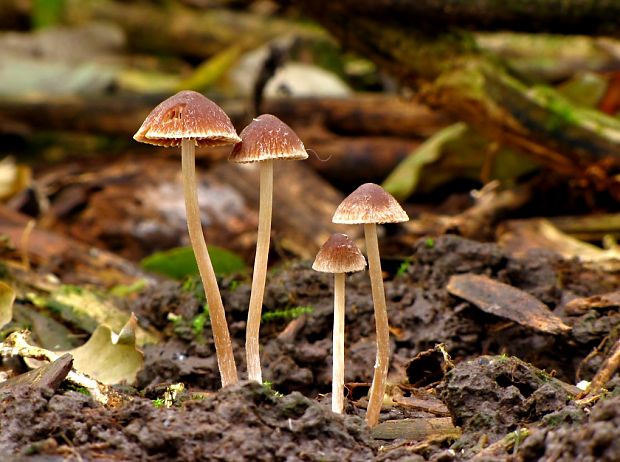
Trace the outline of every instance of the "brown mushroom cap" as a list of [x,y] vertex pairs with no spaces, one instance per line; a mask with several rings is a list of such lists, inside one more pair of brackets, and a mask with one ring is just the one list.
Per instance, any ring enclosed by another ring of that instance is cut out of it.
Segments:
[[252,121],[241,133],[242,142],[234,146],[228,161],[239,163],[247,163],[275,159],[301,160],[306,159],[308,155],[301,140],[291,128],[275,116],[268,114],[263,114]]
[[318,252],[312,267],[316,271],[331,273],[343,273],[361,271],[366,267],[366,261],[359,249],[351,239],[346,234],[335,233],[324,243]]
[[165,100],[153,109],[134,136],[135,141],[167,147],[179,146],[183,139],[193,139],[197,146],[215,146],[238,143],[240,139],[226,113],[215,103],[201,94],[194,91],[182,91]]
[[378,185],[371,183],[366,183],[359,187],[343,200],[336,210],[332,219],[333,223],[348,224],[377,223],[395,223],[408,221],[409,217],[396,200],[395,198]]

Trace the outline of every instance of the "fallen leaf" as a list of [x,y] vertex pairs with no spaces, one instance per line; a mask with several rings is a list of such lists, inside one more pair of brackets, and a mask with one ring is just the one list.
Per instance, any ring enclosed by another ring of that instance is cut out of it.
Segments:
[[13,314],[13,304],[15,300],[15,292],[13,288],[4,282],[0,281],[0,328],[7,324],[12,320]]
[[394,196],[399,199],[406,199],[414,192],[417,186],[420,176],[423,167],[438,160],[442,153],[442,147],[448,141],[461,137],[467,129],[467,125],[460,122],[444,128],[432,136],[401,162],[382,184],[383,188]]
[[531,295],[507,284],[502,283],[481,275],[466,274],[451,276],[446,289],[451,294],[464,299],[473,304],[483,311],[515,322],[521,325],[526,326],[541,332],[556,334],[563,334],[571,330],[570,326],[566,325],[561,319],[553,314],[547,306]]
[[117,384],[122,382],[133,383],[139,370],[144,366],[144,355],[137,347],[135,343],[135,331],[138,323],[134,313],[117,336],[109,327],[102,325],[98,326],[88,341],[83,345],[69,352],[74,356],[74,368],[107,385]]

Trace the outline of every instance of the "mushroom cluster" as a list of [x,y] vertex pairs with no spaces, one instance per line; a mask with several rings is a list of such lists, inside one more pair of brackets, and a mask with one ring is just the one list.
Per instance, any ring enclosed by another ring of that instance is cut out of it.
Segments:
[[[259,344],[259,333],[270,242],[274,160],[302,160],[308,157],[302,142],[291,128],[273,115],[265,114],[254,119],[238,136],[229,118],[221,108],[204,96],[194,91],[182,91],[162,102],[150,113],[134,137],[137,141],[166,147],[181,146],[184,192],[189,238],[195,254],[208,305],[222,386],[230,385],[239,381],[223,304],[203,233],[198,203],[195,166],[195,147],[234,144],[229,160],[238,163],[258,163],[260,174],[259,220],[254,268],[246,329],[246,354],[248,379],[262,383]],[[346,224],[363,224],[375,315],[377,351],[373,379],[370,390],[366,421],[371,427],[377,424],[386,385],[390,354],[388,317],[383,284],[376,224],[408,221],[408,216],[393,197],[376,184],[367,183],[355,190],[337,207],[332,222]],[[364,270],[366,263],[364,256],[350,238],[343,234],[333,234],[321,247],[313,265],[313,269],[334,274],[334,310],[332,408],[333,412],[342,413],[344,408],[344,373],[345,273]]]

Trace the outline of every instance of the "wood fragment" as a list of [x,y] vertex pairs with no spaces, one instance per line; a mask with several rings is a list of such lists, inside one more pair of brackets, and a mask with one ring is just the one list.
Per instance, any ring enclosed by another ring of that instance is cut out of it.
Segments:
[[452,276],[448,282],[447,289],[449,293],[466,300],[473,304],[483,311],[512,321],[540,332],[558,335],[567,333],[572,329],[558,317],[551,312],[547,306],[531,295],[516,288],[481,275],[466,274]]
[[[8,335],[3,343],[0,343],[0,355],[7,356],[19,356],[23,358],[30,358],[38,360],[52,362],[57,360],[61,356],[53,352],[40,347],[30,345],[27,340],[29,333],[26,331],[16,331]],[[110,404],[120,401],[117,393],[110,387],[78,371],[72,369],[66,374],[66,379],[75,385],[86,388],[94,399],[103,404]]]
[[57,389],[72,369],[73,361],[72,354],[66,353],[54,361],[38,368],[12,378],[4,382],[0,383],[0,395],[8,390],[12,390],[24,386],[29,386],[39,388]]
[[601,391],[620,367],[620,337],[613,346],[608,356],[588,387],[585,394],[587,396],[593,396]]
[[450,417],[439,417],[435,418],[406,419],[385,421],[380,423],[372,429],[372,436],[377,439],[388,440],[392,440],[402,438],[409,440],[421,440],[427,438],[441,436],[449,436],[455,438],[460,437],[460,430],[454,426]]
[[617,291],[608,293],[596,295],[589,297],[582,297],[574,299],[564,305],[564,309],[567,315],[580,315],[591,309],[597,309],[616,308],[620,307],[620,291]]

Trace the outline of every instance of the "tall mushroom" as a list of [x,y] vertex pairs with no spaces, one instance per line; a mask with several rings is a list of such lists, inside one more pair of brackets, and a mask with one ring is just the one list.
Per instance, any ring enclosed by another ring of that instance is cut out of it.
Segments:
[[262,307],[265,285],[270,239],[272,208],[273,184],[273,164],[275,159],[294,160],[302,160],[308,157],[302,142],[292,129],[276,117],[269,114],[264,114],[254,119],[241,133],[241,142],[235,146],[229,157],[229,161],[237,163],[248,163],[259,162],[260,168],[260,184],[259,217],[257,243],[251,291],[246,329],[246,357],[249,379],[262,383],[262,376],[259,347],[259,337]]
[[208,252],[202,228],[197,192],[195,165],[195,146],[216,146],[238,143],[240,139],[228,117],[222,109],[206,97],[194,91],[181,91],[155,107],[134,136],[137,141],[166,147],[181,146],[182,154],[182,171],[187,221],[190,241],[195,254],[208,305],[222,386],[233,384],[238,381],[237,371],[223,305],[216,278]]
[[372,183],[366,183],[357,188],[338,206],[332,219],[333,223],[350,224],[364,224],[364,228],[375,317],[377,350],[373,381],[370,389],[366,420],[369,426],[377,425],[385,391],[389,362],[390,347],[389,342],[389,328],[377,235],[376,224],[404,222],[409,219],[406,213],[394,198],[379,186]]
[[366,261],[357,246],[347,235],[336,233],[331,236],[322,246],[318,252],[312,267],[316,271],[334,273],[334,314],[333,339],[332,412],[343,414],[344,406],[344,368],[345,346],[344,335],[345,313],[345,273],[361,271],[366,267]]

